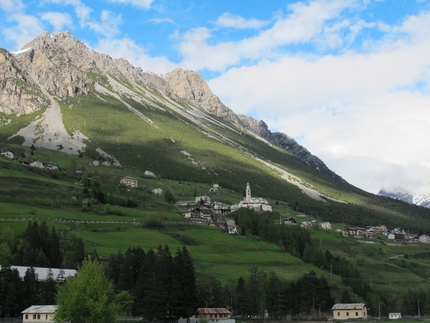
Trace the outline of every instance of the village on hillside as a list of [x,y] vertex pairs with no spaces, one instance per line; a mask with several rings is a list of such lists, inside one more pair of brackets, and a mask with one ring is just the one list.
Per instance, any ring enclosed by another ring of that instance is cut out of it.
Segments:
[[[250,183],[246,184],[246,194],[244,198],[236,204],[228,204],[216,201],[212,202],[209,193],[213,194],[217,194],[221,188],[216,182],[209,190],[208,194],[198,196],[192,201],[180,201],[175,204],[185,208],[181,215],[192,224],[210,225],[216,226],[229,234],[239,234],[239,229],[234,220],[227,215],[241,208],[248,208],[260,213],[267,212],[272,212],[272,207],[265,198],[257,197],[252,197]],[[385,243],[393,245],[407,243],[430,243],[430,236],[425,234],[419,235],[420,234],[410,232],[402,228],[394,228],[390,229],[384,225],[377,226],[362,227],[352,226],[344,226],[344,229],[336,229],[335,231],[344,236],[351,236],[358,239],[367,239],[362,242],[369,243],[377,243],[382,241],[371,240],[379,235],[388,239]],[[289,225],[299,225],[304,228],[308,229],[317,228],[324,230],[332,230],[332,226],[330,222],[319,222],[313,219],[307,219],[307,214],[296,213],[295,217],[282,217],[279,222]],[[34,160],[30,162],[21,162],[30,167],[53,171],[57,171],[61,168],[55,164]],[[118,184],[128,189],[138,188],[138,180],[130,176],[124,176]],[[109,167],[113,166],[118,167],[122,167],[116,160],[112,163],[106,160],[101,161],[95,160],[88,164],[92,167]],[[11,160],[19,160],[12,151],[7,150],[0,152],[1,157]],[[144,176],[148,178],[154,178],[158,177],[152,171],[146,170]],[[161,195],[165,192],[160,188],[155,188],[150,192],[155,195]],[[83,173],[87,170],[82,167],[77,167],[75,173]],[[299,218],[304,218],[301,222]]]

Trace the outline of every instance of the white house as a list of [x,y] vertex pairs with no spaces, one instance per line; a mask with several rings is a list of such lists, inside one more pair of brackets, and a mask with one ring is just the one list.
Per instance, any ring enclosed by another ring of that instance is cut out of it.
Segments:
[[29,164],[31,167],[42,168],[46,167],[45,166],[43,162],[36,160]]
[[156,195],[161,195],[163,194],[163,190],[160,188],[156,188],[152,190],[152,193]]
[[401,319],[401,313],[389,313],[389,319],[392,320]]
[[331,224],[328,222],[323,222],[321,223],[320,224],[320,228],[324,230],[331,230]]
[[419,242],[422,243],[430,243],[430,237],[427,235],[422,235],[420,236],[419,237]]
[[54,322],[54,315],[57,308],[57,306],[55,305],[33,305],[21,312],[22,316],[22,323],[37,322]]
[[146,170],[144,174],[146,177],[156,178],[156,176],[152,171]]
[[14,155],[13,152],[9,151],[5,151],[7,152],[1,152],[0,155],[3,156],[8,159],[14,159]]
[[336,320],[348,320],[367,319],[367,308],[365,304],[363,303],[345,303],[343,304],[336,304],[332,307],[333,315],[333,319]]

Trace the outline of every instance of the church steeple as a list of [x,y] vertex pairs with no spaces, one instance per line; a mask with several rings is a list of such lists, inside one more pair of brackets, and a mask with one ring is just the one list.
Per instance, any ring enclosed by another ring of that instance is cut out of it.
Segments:
[[251,191],[249,183],[247,183],[246,188],[246,199],[245,197],[246,202],[250,202],[251,200]]

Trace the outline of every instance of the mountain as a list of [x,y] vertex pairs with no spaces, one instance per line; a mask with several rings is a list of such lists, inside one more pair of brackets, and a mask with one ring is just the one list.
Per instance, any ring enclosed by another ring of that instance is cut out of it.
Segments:
[[378,193],[378,195],[388,197],[405,202],[411,204],[427,208],[430,208],[430,194],[412,194],[403,189],[399,188],[392,190],[387,190],[381,189]]
[[[66,100],[72,97],[88,95],[90,91],[106,91],[99,86],[108,84],[126,95],[135,97],[138,93],[129,88],[125,89],[122,84],[113,79],[126,80],[139,87],[147,87],[160,93],[168,100],[186,102],[193,108],[197,107],[207,114],[198,113],[200,119],[214,123],[213,116],[232,124],[242,131],[246,131],[290,152],[297,156],[310,167],[322,172],[330,174],[334,177],[339,177],[333,172],[317,157],[301,146],[292,138],[282,133],[272,133],[263,121],[258,121],[243,115],[237,115],[223,104],[212,92],[200,74],[196,72],[177,69],[165,75],[156,75],[133,66],[123,59],[113,59],[108,56],[94,52],[67,32],[52,34],[46,32],[29,43],[21,50],[12,54],[2,51],[0,55],[2,69],[6,71],[0,78],[5,85],[1,90],[2,101],[0,107],[0,111],[9,114],[27,114],[41,109],[46,106],[53,96],[57,100]],[[181,115],[186,118],[188,122],[196,122],[196,116],[182,110]],[[36,140],[36,145],[44,146],[42,141]]]
[[[393,206],[385,199],[363,191],[349,184],[327,167],[321,160],[284,133],[271,132],[265,122],[234,113],[215,96],[199,73],[178,68],[164,75],[158,75],[134,66],[122,58],[116,59],[94,51],[67,32],[50,34],[45,32],[16,52],[0,51],[0,142],[20,156],[26,155],[20,147],[46,148],[93,160],[104,160],[132,171],[151,171],[159,178],[198,183],[216,183],[235,192],[242,192],[249,182],[255,195],[284,202],[297,212],[304,212],[327,221],[347,222],[359,225],[381,224],[426,228],[429,214],[425,212],[414,218],[414,225],[405,216],[421,212],[398,203]],[[31,157],[18,157],[27,163]]]

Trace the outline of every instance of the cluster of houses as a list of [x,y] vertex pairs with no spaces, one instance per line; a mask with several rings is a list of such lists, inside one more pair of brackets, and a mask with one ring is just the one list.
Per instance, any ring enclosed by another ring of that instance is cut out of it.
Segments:
[[[246,184],[246,196],[237,204],[230,205],[225,203],[219,202],[211,203],[211,197],[208,195],[197,196],[194,201],[181,201],[176,204],[178,205],[188,207],[191,205],[195,205],[196,207],[189,208],[182,212],[183,217],[190,220],[190,222],[197,224],[213,225],[218,227],[229,234],[238,234],[237,226],[234,220],[225,216],[232,212],[241,208],[247,208],[252,209],[258,212],[272,211],[272,208],[266,199],[260,198],[253,198],[251,195],[251,189],[249,183]],[[218,192],[219,188],[218,184],[214,184],[212,188],[208,191],[213,192]]]
[[[59,169],[58,165],[50,163],[45,163],[41,161],[37,160],[36,160],[32,162],[22,162],[22,163],[31,167],[33,167],[46,170],[57,170]],[[3,157],[11,160],[15,159],[15,155],[13,152],[9,151],[5,151],[0,153],[0,156],[4,156]]]
[[343,230],[335,230],[345,236],[352,236],[358,238],[372,238],[378,234],[386,237],[390,241],[396,242],[419,243],[430,243],[430,237],[424,234],[420,235],[415,233],[411,233],[401,228],[397,228],[389,229],[383,225],[378,226],[374,226],[366,228],[351,226]]

